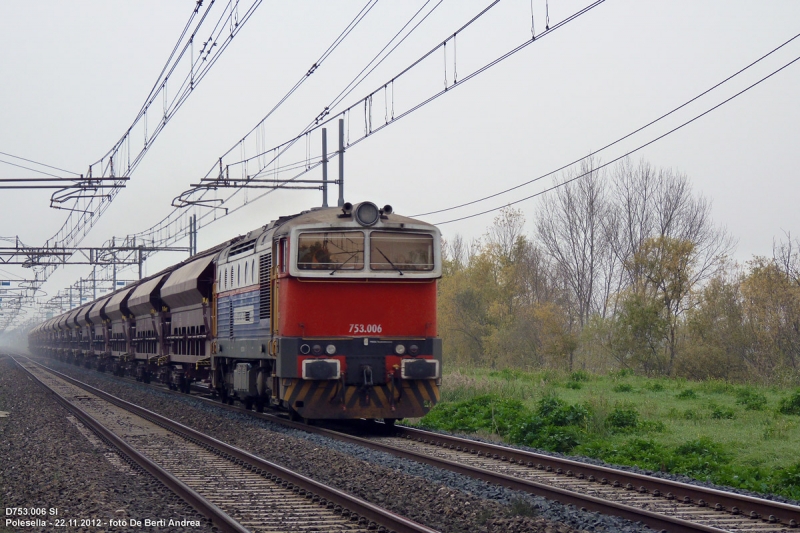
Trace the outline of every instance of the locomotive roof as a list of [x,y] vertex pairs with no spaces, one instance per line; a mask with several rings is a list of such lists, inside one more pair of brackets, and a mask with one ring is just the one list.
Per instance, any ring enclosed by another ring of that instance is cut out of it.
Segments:
[[[353,221],[355,215],[343,216],[343,207],[329,207],[327,208],[315,208],[287,218],[285,222],[281,223],[277,230],[279,234],[284,234],[296,226],[312,224],[329,225],[333,226],[340,225]],[[415,219],[399,215],[392,212],[391,214],[383,214],[380,220],[371,228],[390,227],[400,227],[409,225],[420,226],[428,226],[432,228],[436,227],[429,223]],[[354,213],[363,202],[352,206],[352,213]]]

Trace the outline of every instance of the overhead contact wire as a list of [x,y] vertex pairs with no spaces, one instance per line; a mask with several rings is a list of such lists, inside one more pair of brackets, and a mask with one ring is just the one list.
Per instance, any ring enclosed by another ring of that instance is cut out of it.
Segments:
[[589,171],[581,174],[533,194],[497,207],[462,217],[435,223],[437,225],[441,225],[468,219],[490,213],[544,194],[579,179],[608,166],[632,154],[637,152],[677,131],[701,118],[748,91],[787,68],[798,61],[800,61],[800,55],[798,57],[776,70],[702,113],[659,136],[629,151],[624,154],[596,167]]
[[572,166],[584,159],[597,154],[613,146],[653,125],[683,108],[687,106],[721,86],[771,55],[800,37],[800,33],[793,37],[783,43],[723,80],[684,103],[648,123],[589,154],[538,177],[527,181],[510,188],[479,199],[454,206],[411,216],[425,216],[450,211],[478,203],[507,193],[545,178]]

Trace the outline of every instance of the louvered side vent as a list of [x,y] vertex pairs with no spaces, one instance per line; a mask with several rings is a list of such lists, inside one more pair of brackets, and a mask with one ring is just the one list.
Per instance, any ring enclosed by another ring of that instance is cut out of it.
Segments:
[[270,319],[271,299],[270,275],[272,263],[271,258],[271,253],[266,253],[259,258],[259,277],[260,291],[259,314],[259,320]]
[[234,336],[234,319],[233,302],[233,298],[230,298],[228,303],[229,305],[229,315],[230,319],[229,324],[229,338],[233,338]]

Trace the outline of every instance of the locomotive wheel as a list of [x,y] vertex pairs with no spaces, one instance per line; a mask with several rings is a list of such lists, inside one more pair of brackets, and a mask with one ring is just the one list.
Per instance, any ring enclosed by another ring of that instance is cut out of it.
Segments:
[[385,418],[383,419],[385,426],[386,424],[387,429],[393,428],[394,427],[397,420],[396,418]]
[[250,410],[252,410],[253,404],[253,400],[250,398],[246,398],[244,404],[245,402],[245,409],[249,411]]

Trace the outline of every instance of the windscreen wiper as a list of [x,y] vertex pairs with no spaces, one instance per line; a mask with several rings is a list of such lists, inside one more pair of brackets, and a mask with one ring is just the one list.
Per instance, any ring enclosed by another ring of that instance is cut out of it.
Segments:
[[404,275],[403,271],[396,266],[382,251],[381,249],[376,246],[376,249],[386,260],[401,276]]
[[329,275],[333,275],[346,264],[352,259],[354,258],[357,253],[359,253],[359,251],[355,251],[343,262],[338,265],[337,266],[337,267],[332,270]]

